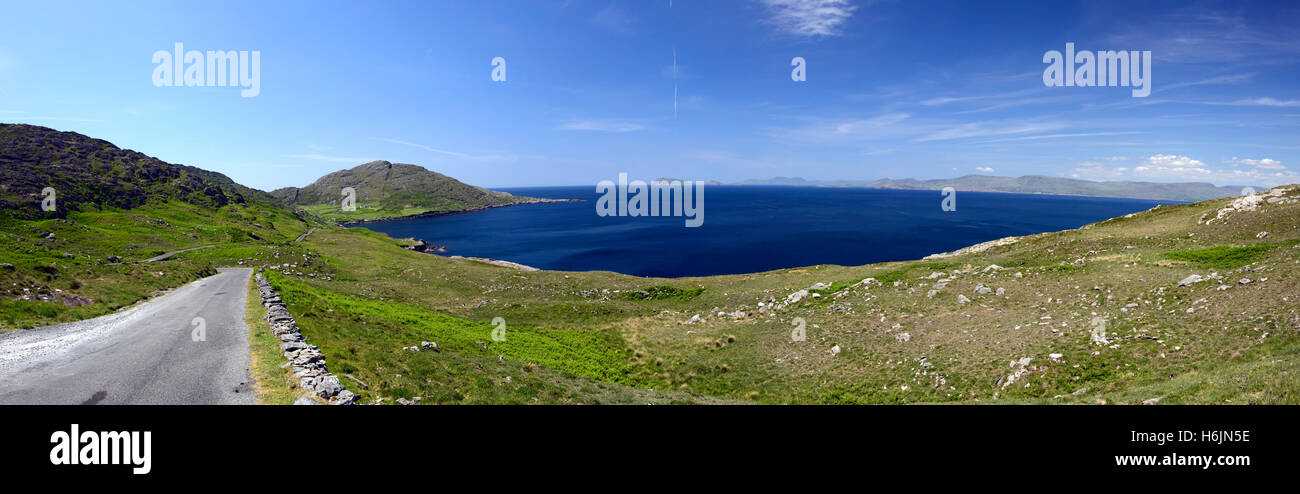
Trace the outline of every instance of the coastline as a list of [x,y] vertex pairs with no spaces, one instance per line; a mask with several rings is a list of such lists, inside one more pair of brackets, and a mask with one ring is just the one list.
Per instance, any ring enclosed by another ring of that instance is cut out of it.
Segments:
[[527,200],[505,204],[491,205],[452,211],[434,211],[402,216],[340,221],[336,222],[341,226],[348,227],[363,225],[371,223],[428,218],[448,215],[468,213],[503,207],[532,204],[584,202],[584,199],[563,199],[531,198]]

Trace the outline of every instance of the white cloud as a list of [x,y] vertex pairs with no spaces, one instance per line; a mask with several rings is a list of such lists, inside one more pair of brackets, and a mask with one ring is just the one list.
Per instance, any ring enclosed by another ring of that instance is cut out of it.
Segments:
[[1129,160],[1129,158],[1125,156],[1114,156],[1110,157],[1107,157],[1102,159],[1109,161],[1125,161]]
[[642,130],[646,128],[644,125],[627,121],[613,120],[575,120],[561,125],[560,129],[565,130],[586,131],[609,132],[619,133]]
[[994,169],[990,167],[976,167],[976,170],[983,173],[993,173]]
[[1242,159],[1234,156],[1231,160],[1227,160],[1226,163],[1236,166],[1244,165],[1262,169],[1281,170],[1286,169],[1280,161],[1267,158],[1257,159]]
[[[1186,156],[1176,155],[1156,154],[1149,157],[1138,166],[1131,168],[1124,167],[1108,168],[1093,162],[1080,163],[1079,167],[1068,171],[1072,177],[1105,180],[1193,181],[1214,183],[1221,185],[1252,185],[1273,186],[1300,182],[1300,175],[1283,168],[1280,162],[1270,159],[1243,159],[1235,158],[1226,162],[1234,166],[1247,165],[1253,169],[1211,169],[1202,162]],[[1262,168],[1275,166],[1278,168]]]
[[1171,178],[1201,178],[1212,173],[1206,168],[1203,162],[1185,156],[1175,155],[1156,154],[1148,158],[1143,164],[1132,169],[1136,175]]
[[809,37],[832,36],[840,34],[841,25],[849,18],[857,7],[844,0],[760,0],[767,8],[769,16],[767,22],[775,26],[779,30],[792,35]]

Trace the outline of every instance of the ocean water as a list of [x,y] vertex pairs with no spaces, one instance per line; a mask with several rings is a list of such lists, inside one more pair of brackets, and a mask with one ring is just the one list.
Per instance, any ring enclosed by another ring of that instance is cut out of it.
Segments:
[[957,192],[955,212],[942,211],[940,191],[924,191],[772,186],[717,186],[705,188],[703,226],[686,229],[683,217],[598,217],[595,186],[502,189],[514,194],[533,197],[585,199],[581,202],[512,206],[470,213],[368,224],[364,227],[398,238],[416,237],[447,248],[446,254],[509,260],[543,269],[576,271],[605,270],[641,276],[672,277],[743,273],[821,264],[853,265],[915,259],[1002,237],[1068,229],[1173,202],[1127,199],[1001,193]]

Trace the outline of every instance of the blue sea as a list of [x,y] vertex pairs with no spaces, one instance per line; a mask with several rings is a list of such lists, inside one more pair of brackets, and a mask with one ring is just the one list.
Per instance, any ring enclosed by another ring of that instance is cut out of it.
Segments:
[[367,228],[398,238],[417,237],[447,248],[446,254],[501,259],[545,269],[575,271],[604,270],[641,276],[674,277],[744,273],[821,264],[853,265],[915,259],[1003,237],[1075,228],[1082,225],[1175,202],[1128,199],[1001,193],[957,192],[955,211],[942,211],[940,191],[768,186],[706,186],[702,227],[686,228],[683,217],[598,217],[595,186],[514,188],[502,189],[519,196],[584,199],[580,202],[511,206],[470,213],[368,224]]

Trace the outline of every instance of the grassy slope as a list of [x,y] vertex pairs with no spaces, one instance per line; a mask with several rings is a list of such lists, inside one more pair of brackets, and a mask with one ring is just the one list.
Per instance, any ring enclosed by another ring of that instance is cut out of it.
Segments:
[[[310,341],[322,347],[334,373],[351,374],[368,383],[365,400],[422,397],[422,403],[695,403],[699,402],[828,403],[978,402],[1131,403],[1162,397],[1161,403],[1300,403],[1298,286],[1300,270],[1300,205],[1265,205],[1260,212],[1238,212],[1224,222],[1201,226],[1196,220],[1228,203],[1218,200],[1158,209],[1073,230],[1025,237],[1014,244],[942,259],[851,267],[818,266],[742,275],[661,280],[607,273],[528,272],[406,251],[386,236],[364,230],[322,227],[301,245],[249,245],[194,251],[157,265],[196,268],[253,256],[287,274],[270,274]],[[757,316],[756,305],[818,283],[832,284],[822,298],[794,304],[774,317]],[[1184,276],[1219,272],[1231,288],[1216,291],[1217,280],[1178,288]],[[965,270],[930,299],[931,271]],[[1104,317],[1113,346],[1090,343],[1091,322]],[[632,293],[663,285],[677,288],[682,296],[640,297]],[[1009,362],[1032,357],[1028,372],[1008,386],[1001,386],[1016,369]],[[796,316],[807,321],[807,341],[793,343],[789,335]],[[73,309],[46,302],[56,314],[48,321],[81,317]],[[490,337],[497,316],[505,321],[507,340],[498,343]],[[423,341],[437,341],[442,353],[402,350]],[[883,286],[844,288],[869,275],[886,282]],[[157,240],[149,251],[204,243]],[[1004,297],[974,292],[977,283],[1007,290]],[[752,314],[738,321],[715,314],[736,309]],[[21,263],[20,275],[51,259]],[[105,289],[97,278],[89,278],[85,290]],[[1202,250],[1221,246],[1264,247],[1242,250]],[[305,228],[303,223],[280,233],[284,239]],[[681,324],[697,313],[706,323]],[[145,228],[135,235],[145,238],[157,229]],[[1008,269],[980,272],[991,263]],[[958,304],[958,293],[974,301]]]
[[[66,219],[22,220],[0,217],[0,262],[14,264],[15,270],[0,270],[0,331],[95,317],[132,304],[166,290],[215,272],[214,266],[253,265],[303,255],[302,249],[289,243],[309,227],[306,221],[280,209],[256,203],[230,205],[214,210],[177,201],[170,201],[128,210],[119,209],[71,211]],[[216,247],[187,252],[156,263],[131,263],[166,252],[205,245]],[[58,301],[41,301],[42,296],[78,296],[90,300],[89,306],[70,306]],[[116,256],[127,262],[114,265],[108,262],[108,256]],[[41,238],[40,233],[55,233],[53,241]]]
[[[886,403],[950,401],[1133,402],[1162,397],[1162,403],[1300,402],[1295,356],[1298,348],[1296,287],[1299,206],[1265,206],[1262,212],[1236,214],[1225,224],[1197,225],[1197,218],[1228,203],[1222,200],[1157,209],[1075,230],[1026,237],[1016,244],[944,259],[852,267],[820,266],[734,276],[656,280],[605,273],[526,272],[404,251],[388,238],[362,230],[325,229],[307,241],[322,256],[334,280],[273,276],[312,341],[322,339],[330,363],[372,378],[370,396],[419,395],[436,402],[512,402],[518,398],[497,395],[474,366],[447,367],[466,358],[487,369],[532,363],[573,376],[639,388],[768,403]],[[848,291],[795,305],[774,317],[720,318],[716,311],[754,311],[758,302],[782,298],[817,281]],[[628,293],[660,285],[705,290],[697,296],[638,299]],[[1206,275],[1217,270],[1232,286],[1219,292],[1214,281],[1178,288],[1177,282],[1191,273]],[[924,296],[936,280],[922,279],[933,271],[951,272],[964,270],[932,299]],[[1114,348],[1089,342],[1093,318],[1104,317]],[[441,357],[400,351],[425,339],[444,345]],[[1031,357],[1030,371],[1008,387],[997,384],[1015,371],[1010,361]],[[1254,246],[1272,247],[1220,254],[1174,254],[1223,245]],[[507,342],[492,342],[490,335],[496,316],[507,321]],[[807,321],[807,342],[790,341],[793,318]],[[883,287],[842,289],[868,275],[889,282]],[[1008,290],[1004,297],[974,293],[977,283]],[[703,324],[681,325],[695,313],[707,319]],[[977,273],[991,263],[1008,269]],[[556,396],[542,394],[542,402],[563,402]],[[1239,278],[1267,279],[1237,286]],[[1273,233],[1263,241],[1254,237],[1259,230]],[[957,303],[958,293],[971,298],[972,303]]]

